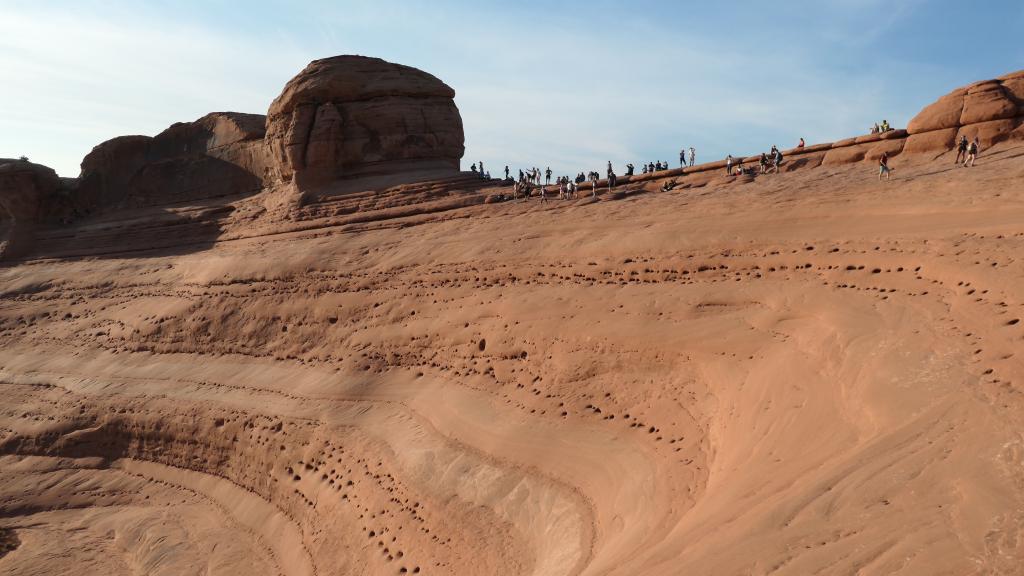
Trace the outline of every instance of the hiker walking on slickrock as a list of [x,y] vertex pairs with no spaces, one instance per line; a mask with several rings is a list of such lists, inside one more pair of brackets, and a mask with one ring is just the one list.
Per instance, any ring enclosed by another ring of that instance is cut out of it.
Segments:
[[978,136],[968,145],[966,160],[964,162],[964,167],[973,167],[976,159],[979,152],[980,145]]
[[969,144],[966,135],[963,135],[957,145],[957,154],[954,164],[959,165],[962,161],[966,160]]
[[889,180],[891,171],[892,171],[888,165],[888,154],[884,151],[879,159],[879,172],[878,179],[881,180],[883,174],[887,180]]
[[685,167],[686,165],[686,151],[685,146],[680,152],[679,156],[680,166],[681,167]]

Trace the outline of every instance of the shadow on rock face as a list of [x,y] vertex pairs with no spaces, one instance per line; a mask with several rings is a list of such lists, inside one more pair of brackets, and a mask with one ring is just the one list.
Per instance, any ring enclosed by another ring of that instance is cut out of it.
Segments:
[[19,547],[21,543],[15,531],[11,529],[4,528],[0,528],[0,559]]

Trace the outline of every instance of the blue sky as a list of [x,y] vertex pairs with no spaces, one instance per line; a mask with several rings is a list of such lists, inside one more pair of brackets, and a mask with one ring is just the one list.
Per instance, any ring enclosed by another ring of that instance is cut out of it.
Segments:
[[286,82],[312,59],[346,53],[376,56],[429,71],[455,88],[466,131],[465,167],[480,159],[495,173],[499,167],[551,166],[558,174],[603,168],[605,162],[676,161],[680,147],[696,146],[699,161],[793,145],[802,136],[811,144],[856,135],[883,117],[899,127],[928,103],[957,86],[1024,68],[1024,1],[835,0],[758,2],[580,1],[306,1],[194,2],[0,1],[0,157],[25,156],[75,177],[82,157],[96,144],[120,134],[156,134],[174,122],[193,120],[208,112],[226,110],[263,113]]

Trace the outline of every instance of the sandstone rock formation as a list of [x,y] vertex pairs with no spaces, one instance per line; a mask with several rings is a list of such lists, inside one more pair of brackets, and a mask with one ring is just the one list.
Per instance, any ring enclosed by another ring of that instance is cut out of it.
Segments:
[[906,151],[915,153],[949,150],[962,135],[972,139],[977,136],[984,148],[1008,139],[1024,139],[1024,132],[1019,128],[1024,121],[1024,71],[1019,71],[993,80],[979,81],[965,87],[958,88],[922,110],[908,125],[907,130],[910,135],[906,147]]
[[267,168],[263,144],[264,116],[230,112],[210,113],[194,122],[174,124],[155,137],[139,136],[118,137],[98,145],[82,162],[80,194],[97,207],[137,207],[226,196],[258,191],[262,187],[264,174]]
[[22,255],[30,249],[38,222],[43,199],[53,195],[59,187],[61,182],[55,171],[47,167],[22,160],[0,159],[0,259],[6,259]]
[[435,77],[417,69],[362,56],[338,56],[314,61],[288,83],[268,111],[266,140],[278,179],[284,182],[293,182],[300,188],[317,186],[339,178],[408,170],[439,169],[457,171],[464,151],[464,138],[461,117],[454,103],[454,90]]

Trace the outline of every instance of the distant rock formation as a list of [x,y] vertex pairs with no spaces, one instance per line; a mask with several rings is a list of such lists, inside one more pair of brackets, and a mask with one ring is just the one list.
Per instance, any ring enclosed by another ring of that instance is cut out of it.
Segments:
[[1024,139],[1024,70],[994,79],[976,82],[965,87],[958,88],[922,110],[908,125],[907,130],[910,135],[905,152],[916,153],[949,150],[962,135],[971,140],[977,136],[984,148],[999,142],[1011,139]]
[[430,169],[446,169],[456,173],[464,150],[464,132],[460,114],[454,102],[454,90],[437,78],[417,69],[362,56],[338,56],[314,61],[287,84],[268,111],[266,141],[279,179],[301,189],[320,185],[345,177]]
[[16,257],[25,254],[31,247],[41,210],[47,199],[53,196],[61,186],[61,180],[53,169],[24,160],[8,159],[0,159],[0,259]]
[[210,113],[194,122],[175,124],[156,136],[125,136],[112,139],[97,146],[83,159],[79,193],[92,205],[106,207],[135,207],[195,200],[253,192],[261,190],[267,166],[263,141],[265,116],[230,112]]
[[[454,101],[454,90],[436,77],[414,68],[363,56],[338,56],[314,61],[288,83],[265,115],[217,111],[190,123],[177,123],[155,136],[121,136],[99,144],[83,159],[79,179],[62,179],[46,167],[19,160],[0,160],[0,260],[27,253],[38,225],[71,224],[85,217],[114,209],[159,206],[246,195],[280,188],[285,192],[267,194],[254,212],[286,220],[332,210],[348,213],[361,209],[340,197],[427,181],[457,183],[464,149],[463,123]],[[979,138],[984,149],[1003,140],[1024,139],[1024,70],[959,88],[922,110],[904,129],[786,150],[781,172],[878,160],[881,155],[917,154],[934,155],[950,151],[959,137]],[[696,166],[619,178],[622,184],[685,176],[680,188],[735,182],[736,178],[720,178],[725,160]],[[216,217],[205,213],[202,227],[217,232]],[[733,160],[756,166],[757,156]],[[473,187],[459,182],[459,191]]]

